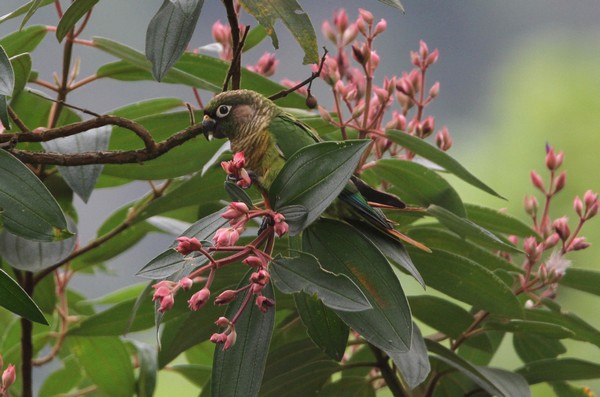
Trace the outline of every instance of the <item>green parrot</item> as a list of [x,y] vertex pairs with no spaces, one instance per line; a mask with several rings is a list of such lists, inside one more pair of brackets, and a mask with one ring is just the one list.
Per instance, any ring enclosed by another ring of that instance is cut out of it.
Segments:
[[[284,165],[287,158],[301,148],[321,141],[316,131],[284,111],[269,99],[258,93],[250,90],[233,90],[216,95],[204,108],[203,132],[207,139],[228,138],[233,152],[244,152],[246,163],[245,167],[251,174],[254,181],[263,192],[267,192],[273,181]],[[350,218],[364,221],[398,241],[401,240],[429,252],[427,247],[395,230],[391,221],[387,219],[381,210],[373,205],[389,208],[403,209],[407,206],[396,196],[373,189],[354,175],[338,197],[342,204],[334,202],[327,212],[346,219]]]

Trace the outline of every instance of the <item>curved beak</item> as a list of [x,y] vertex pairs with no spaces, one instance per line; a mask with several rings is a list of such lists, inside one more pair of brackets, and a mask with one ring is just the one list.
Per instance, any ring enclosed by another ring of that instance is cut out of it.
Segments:
[[202,124],[203,128],[203,133],[207,140],[211,141],[213,138],[213,131],[216,123],[214,119],[213,119],[208,115],[205,114],[203,118]]

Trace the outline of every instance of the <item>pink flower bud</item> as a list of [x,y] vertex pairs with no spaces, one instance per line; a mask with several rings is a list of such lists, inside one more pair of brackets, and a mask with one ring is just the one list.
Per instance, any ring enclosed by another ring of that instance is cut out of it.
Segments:
[[2,389],[6,391],[15,381],[16,379],[16,372],[15,368],[13,364],[9,364],[2,374],[2,384],[3,388]]
[[519,241],[518,237],[515,235],[509,235],[507,238],[509,242],[515,246],[517,246]]
[[258,296],[257,297],[255,303],[258,307],[259,309],[262,313],[266,313],[271,306],[272,308],[275,304],[275,301],[266,297],[262,295]]
[[559,237],[558,233],[553,233],[549,236],[548,236],[544,242],[544,248],[547,249],[551,248],[557,245],[560,240],[560,235]]
[[335,44],[337,44],[337,39],[336,34],[330,24],[326,19],[322,24],[321,29],[323,36]]
[[377,51],[371,51],[369,56],[370,62],[370,74],[373,75],[373,74],[377,68],[380,62],[380,58],[376,52]]
[[172,308],[174,304],[174,297],[172,293],[160,298],[160,305],[158,311],[162,313],[164,313]]
[[351,47],[352,53],[354,60],[360,64],[361,65],[365,65],[368,61],[365,54],[362,50],[362,47],[354,43]]
[[356,23],[352,23],[346,30],[343,34],[341,40],[341,45],[344,47],[348,45],[355,40],[358,34],[359,33],[358,28]]
[[239,152],[236,152],[233,157],[233,164],[236,168],[240,169],[244,167],[245,165],[245,156],[243,151]]
[[221,215],[222,218],[227,219],[237,219],[243,216],[249,212],[249,208],[245,203],[241,202],[231,202],[227,210]]
[[554,182],[555,186],[554,193],[557,193],[563,189],[566,183],[566,173],[567,172],[563,171],[556,177]]
[[439,51],[440,50],[436,49],[426,58],[424,63],[426,67],[430,66],[435,63],[436,63],[439,57]]
[[190,238],[183,236],[177,238],[178,244],[176,250],[183,255],[187,255],[193,252],[202,250],[202,245],[198,239],[194,237]]
[[229,246],[233,246],[238,240],[240,236],[238,230],[235,228],[230,227],[228,228],[224,228],[218,229],[213,239],[213,243],[218,247]]
[[544,184],[540,175],[535,171],[531,171],[530,175],[531,179],[533,185],[541,191],[545,193],[545,189]]
[[541,257],[543,249],[542,245],[538,243],[534,237],[527,237],[524,241],[524,247],[523,245],[524,250],[528,257],[531,262],[537,262]]
[[566,241],[570,235],[570,229],[568,225],[568,218],[566,217],[562,217],[557,219],[553,222],[553,227],[554,229],[561,239],[561,240]]
[[422,62],[420,57],[418,53],[413,51],[411,51],[410,54],[411,62],[414,66],[419,67],[421,67]]
[[573,251],[585,249],[589,247],[590,243],[587,242],[585,237],[576,237],[571,243],[568,248],[569,251],[573,250]]
[[255,284],[262,285],[260,286],[264,286],[269,283],[270,277],[269,272],[263,269],[262,269],[257,272],[252,273],[250,277],[250,281]]
[[285,222],[279,222],[274,225],[274,230],[276,234],[280,237],[287,233],[289,230],[289,225]]
[[563,161],[564,157],[564,153],[562,151],[556,155],[553,148],[549,146],[547,146],[547,150],[546,159],[545,158],[546,165],[549,170],[554,170],[558,169],[561,165]]
[[421,40],[420,39],[419,48],[419,54],[421,58],[422,59],[426,59],[429,53],[428,47],[425,41]]
[[583,217],[583,203],[580,197],[576,195],[573,201],[573,208],[574,210],[580,218]]
[[439,81],[433,84],[429,91],[429,97],[433,99],[439,95],[440,85]]
[[232,329],[230,333],[228,335],[223,347],[223,350],[227,350],[233,346],[235,344],[237,336],[235,329]]
[[214,333],[210,338],[210,340],[212,343],[219,344],[225,343],[227,339],[227,334],[225,333]]
[[363,114],[365,110],[365,106],[364,102],[361,101],[361,103],[353,109],[351,117],[353,119],[355,119],[359,117]]
[[598,194],[591,191],[592,190],[587,190],[584,195],[583,199],[586,207],[586,209],[588,209],[598,202]]
[[452,144],[452,139],[450,135],[446,126],[445,125],[442,129],[437,132],[435,140],[437,145],[439,149],[443,151],[447,151],[451,148]]
[[378,98],[380,104],[386,104],[389,98],[389,95],[387,90],[383,88],[375,86],[374,85],[373,90],[375,94]]
[[229,327],[232,325],[231,321],[225,317],[220,317],[215,321],[215,325],[219,326],[224,328]]
[[374,31],[374,36],[376,36],[380,34],[385,31],[387,27],[387,23],[385,19],[381,19],[376,25]]
[[191,296],[191,297],[188,301],[188,305],[190,310],[197,311],[203,307],[206,303],[210,297],[210,292],[208,288],[205,287],[200,290]]
[[538,207],[538,202],[535,196],[525,196],[524,200],[524,204],[525,212],[529,215],[533,217],[535,217],[537,213]]
[[193,281],[191,278],[187,277],[182,277],[184,278],[180,279],[178,283],[181,288],[186,291],[190,289],[193,285]]
[[587,209],[585,219],[587,220],[597,215],[600,205],[600,204],[597,200],[592,206]]
[[159,287],[154,292],[152,301],[161,300],[167,296],[172,294],[172,290],[166,287]]
[[362,18],[367,24],[372,25],[374,21],[374,18],[372,13],[364,9],[360,8],[358,10],[360,18]]
[[257,256],[253,256],[251,255],[247,257],[241,262],[251,267],[256,268],[262,268],[266,266],[266,264],[263,259]]
[[345,9],[341,9],[334,13],[333,22],[337,29],[339,33],[343,33],[346,29],[348,25],[348,17],[346,12]]
[[284,221],[285,219],[284,215],[280,213],[274,213],[272,216],[273,222],[275,223],[279,223]]
[[214,302],[214,304],[219,306],[228,304],[234,300],[237,296],[237,292],[233,290],[227,290],[222,292],[222,293],[218,295]]
[[433,117],[434,116],[428,116],[423,121],[420,126],[421,134],[422,137],[426,137],[430,135],[433,131],[435,126],[435,121]]

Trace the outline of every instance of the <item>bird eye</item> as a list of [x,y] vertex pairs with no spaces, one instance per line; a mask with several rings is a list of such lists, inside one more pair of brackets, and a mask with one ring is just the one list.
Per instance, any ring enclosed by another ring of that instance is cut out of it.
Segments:
[[222,105],[218,107],[216,111],[216,116],[220,118],[222,118],[226,117],[229,113],[231,109],[232,106],[228,105]]

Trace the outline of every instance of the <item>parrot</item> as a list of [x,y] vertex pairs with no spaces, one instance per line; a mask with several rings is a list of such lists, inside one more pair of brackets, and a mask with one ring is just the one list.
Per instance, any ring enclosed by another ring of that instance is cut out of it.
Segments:
[[[261,192],[265,193],[285,164],[287,158],[303,147],[323,141],[314,129],[283,110],[272,101],[261,94],[251,90],[241,89],[219,93],[206,104],[202,121],[203,133],[208,140],[228,138],[233,153],[243,152],[245,156],[245,167],[249,172]],[[406,209],[406,204],[394,195],[374,189],[354,174],[338,197],[326,211],[338,217],[363,221],[397,241],[402,241],[428,252],[429,248],[394,229],[393,222],[387,219],[380,207],[398,209]]]

